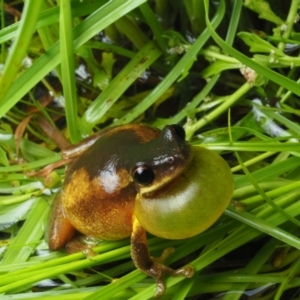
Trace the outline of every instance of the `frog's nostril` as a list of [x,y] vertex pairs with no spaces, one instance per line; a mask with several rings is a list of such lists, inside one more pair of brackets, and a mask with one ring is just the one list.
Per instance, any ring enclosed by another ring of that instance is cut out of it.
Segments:
[[180,139],[185,140],[185,132],[182,126],[175,124],[171,125],[171,126],[177,135]]

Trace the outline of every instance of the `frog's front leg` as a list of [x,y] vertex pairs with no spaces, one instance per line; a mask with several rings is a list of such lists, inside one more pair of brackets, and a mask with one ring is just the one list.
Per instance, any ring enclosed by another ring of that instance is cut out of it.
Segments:
[[137,219],[134,215],[133,220],[133,229],[131,237],[131,255],[134,263],[136,267],[149,276],[155,278],[157,284],[157,288],[156,297],[159,297],[163,295],[165,291],[164,277],[167,275],[172,276],[184,276],[188,278],[192,277],[194,273],[194,269],[190,266],[183,267],[177,270],[172,269],[163,264],[163,260],[173,251],[169,248],[164,251],[161,257],[157,258],[152,258],[149,253],[147,240],[146,236],[146,232]]

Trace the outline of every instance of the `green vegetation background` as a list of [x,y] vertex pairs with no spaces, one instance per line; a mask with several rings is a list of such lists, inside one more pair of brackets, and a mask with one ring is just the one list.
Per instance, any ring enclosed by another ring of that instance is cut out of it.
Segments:
[[299,93],[299,0],[282,1],[242,0],[232,1],[104,0],[27,0],[22,7],[23,1],[1,1],[0,60],[0,194],[0,294],[1,299],[113,299],[150,299],[155,293],[155,282],[135,269],[130,259],[129,240],[102,243],[94,250],[99,254],[90,259],[79,253],[67,256],[62,251],[50,252],[44,239],[45,227],[51,202],[63,179],[65,169],[61,167],[45,178],[40,169],[60,160],[59,149],[69,143],[76,143],[83,138],[108,126],[136,122],[146,122],[160,128],[167,124],[178,123],[184,126],[189,140],[196,146],[206,147],[217,152],[225,158],[231,167],[235,180],[234,200],[217,224],[202,234],[184,241],[167,241],[150,236],[149,241],[151,253],[159,255],[164,248],[171,246],[177,248],[167,263],[192,264],[198,272],[192,279],[167,278],[167,292],[163,299],[204,299],[218,295],[218,299],[240,299],[250,291],[259,299],[298,299],[300,282],[299,195],[300,190]]

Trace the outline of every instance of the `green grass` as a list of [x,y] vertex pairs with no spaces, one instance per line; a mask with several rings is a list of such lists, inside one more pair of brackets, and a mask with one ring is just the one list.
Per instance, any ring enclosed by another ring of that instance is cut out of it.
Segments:
[[[64,167],[58,167],[50,178],[32,173],[60,160],[59,147],[65,143],[75,143],[88,136],[109,126],[137,122],[144,122],[160,128],[167,124],[178,123],[184,126],[188,139],[196,147],[206,147],[221,154],[231,166],[235,182],[234,200],[217,223],[205,232],[187,240],[171,241],[149,236],[150,253],[157,257],[166,247],[175,247],[176,251],[168,258],[167,263],[177,265],[192,264],[197,272],[192,279],[176,277],[166,279],[167,291],[163,299],[192,299],[204,294],[222,294],[222,299],[239,300],[247,291],[263,289],[262,299],[296,299],[299,295],[300,278],[299,199],[300,190],[299,59],[299,26],[296,15],[300,0],[282,1],[249,0],[244,6],[242,1],[221,1],[215,6],[211,1],[131,0],[89,0],[57,1],[29,0],[25,2],[20,22],[9,10],[4,11],[4,0],[0,0],[1,20],[0,41],[1,45],[0,102],[0,289],[1,299],[151,299],[155,293],[155,283],[135,268],[130,258],[130,240],[100,243],[95,249],[96,257],[86,258],[82,252],[66,256],[64,251],[49,251],[45,239],[46,224],[51,203],[64,178]],[[84,64],[90,76],[85,79],[75,75],[75,70]],[[60,279],[59,283],[50,289],[46,279]],[[26,56],[33,64],[29,67],[22,63]],[[14,7],[20,9],[20,1],[13,1]],[[287,43],[294,46],[293,51],[287,51]],[[39,286],[41,282],[48,288]]]

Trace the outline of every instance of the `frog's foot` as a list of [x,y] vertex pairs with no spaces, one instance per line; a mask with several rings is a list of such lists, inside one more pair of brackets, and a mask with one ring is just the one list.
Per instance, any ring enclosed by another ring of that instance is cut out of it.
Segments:
[[[194,268],[191,266],[187,266],[180,268],[176,270],[172,269],[160,262],[158,262],[156,258],[152,260],[152,266],[147,270],[141,270],[144,272],[155,279],[157,284],[157,288],[155,297],[157,298],[162,296],[164,293],[166,289],[164,281],[164,277],[167,275],[172,276],[184,276],[188,278],[191,278],[194,274]],[[161,257],[165,255],[164,251],[162,255],[162,256],[158,258],[161,259]]]
[[79,252],[82,252],[86,257],[90,258],[98,254],[91,249],[95,246],[94,245],[88,244],[83,244],[78,238],[77,236],[69,241],[65,247],[65,250],[67,254],[71,254]]
[[170,247],[165,249],[159,257],[151,258],[152,262],[152,266],[151,267],[146,273],[150,276],[156,279],[157,286],[156,297],[161,297],[164,293],[166,288],[165,286],[164,279],[163,279],[166,275],[173,276],[184,276],[188,278],[192,277],[194,274],[194,268],[191,266],[186,266],[175,270],[164,265],[164,262],[168,256],[174,252],[175,250],[176,249]]
[[175,270],[165,265],[164,264],[165,259],[172,253],[174,252],[174,248],[166,248],[160,257],[156,258],[151,257],[149,251],[147,242],[146,233],[145,229],[141,226],[137,218],[134,215],[133,220],[133,230],[131,238],[131,255],[134,263],[136,267],[149,276],[154,278],[157,282],[157,286],[156,297],[161,297],[164,293],[166,288],[164,282],[164,278],[166,275],[173,276],[184,276],[188,278],[192,277],[194,273],[194,269],[190,266],[186,266],[182,268]]

